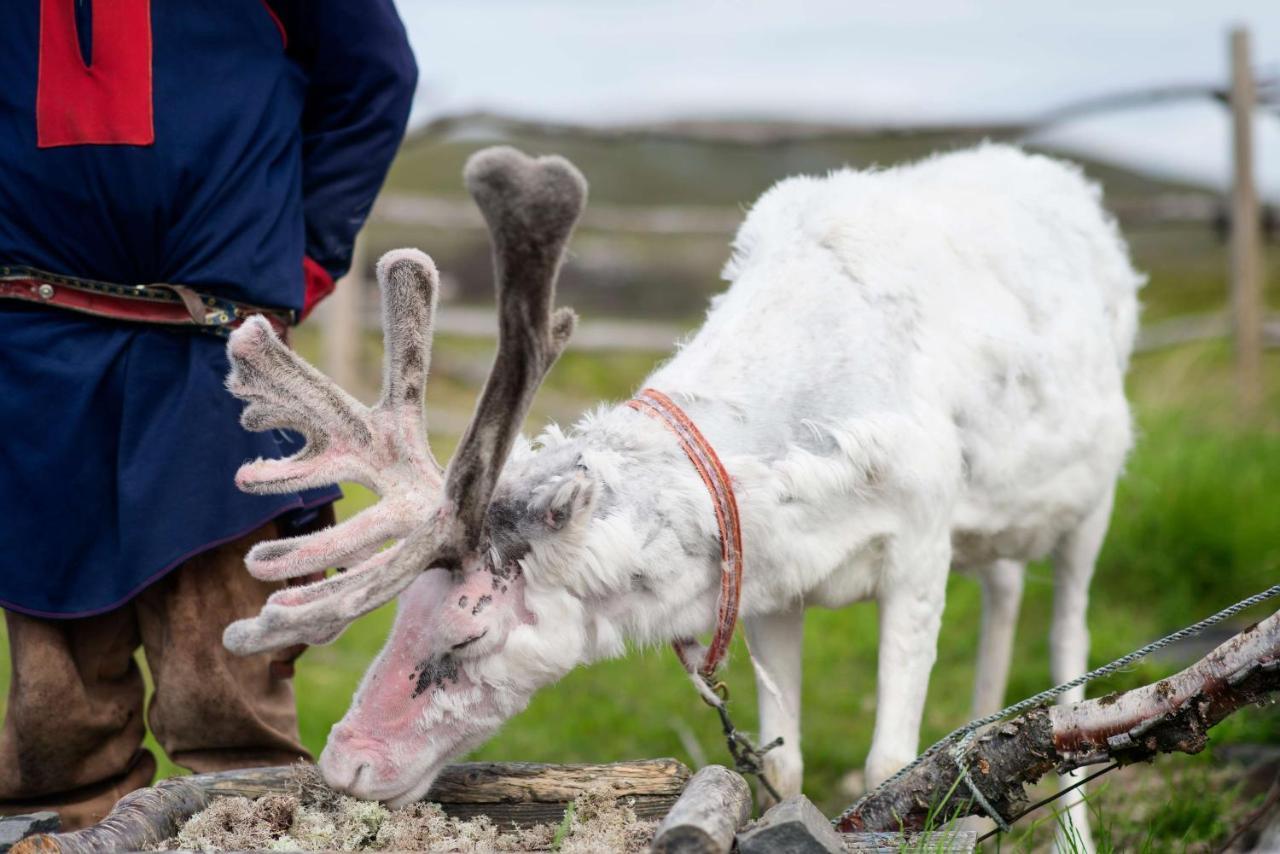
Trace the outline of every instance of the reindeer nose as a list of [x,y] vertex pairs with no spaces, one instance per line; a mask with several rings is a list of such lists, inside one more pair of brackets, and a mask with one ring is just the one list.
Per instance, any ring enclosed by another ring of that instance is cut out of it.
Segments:
[[358,760],[353,762],[331,763],[324,770],[324,776],[329,786],[335,790],[346,794],[355,795],[359,790],[362,783],[368,784],[372,769],[371,762]]
[[380,743],[375,740],[353,735],[341,729],[335,729],[320,758],[319,767],[326,782],[334,789],[357,797],[366,796],[374,782],[375,766],[378,760]]
[[361,761],[356,766],[350,780],[344,788],[349,793],[354,793],[364,791],[362,784],[366,786],[371,782],[372,766],[370,762],[366,761]]

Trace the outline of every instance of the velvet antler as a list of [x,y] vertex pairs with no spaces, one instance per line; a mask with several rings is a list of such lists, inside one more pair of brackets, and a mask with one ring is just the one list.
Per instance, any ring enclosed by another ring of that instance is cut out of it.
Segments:
[[482,534],[486,511],[501,469],[542,379],[565,347],[577,320],[571,309],[552,310],[555,283],[566,244],[585,201],[586,182],[569,161],[556,157],[530,159],[510,147],[495,147],[474,154],[464,169],[464,182],[485,217],[492,238],[499,309],[499,348],[475,411],[449,466],[445,490],[467,531],[466,549],[475,549]]
[[474,414],[444,477],[427,446],[423,399],[428,365],[437,276],[430,258],[411,249],[388,253],[378,264],[378,280],[383,292],[385,356],[382,398],[372,410],[361,405],[282,344],[266,322],[252,320],[232,335],[228,348],[232,366],[227,388],[248,403],[241,420],[248,429],[295,428],[307,438],[305,449],[288,459],[247,463],[236,476],[239,487],[250,492],[292,491],[350,479],[367,485],[381,497],[380,503],[339,525],[309,535],[259,544],[248,555],[249,572],[264,580],[296,577],[334,566],[349,566],[343,575],[274,593],[258,616],[231,624],[223,637],[226,647],[241,654],[333,640],[354,619],[391,600],[422,572],[434,568],[461,569],[480,561],[488,506],[499,475],[538,386],[570,338],[575,316],[567,309],[553,311],[555,283],[565,247],[585,201],[586,182],[573,166],[560,157],[531,158],[506,147],[482,150],[470,159],[463,174],[468,188],[484,214],[493,242],[500,322],[497,354]]

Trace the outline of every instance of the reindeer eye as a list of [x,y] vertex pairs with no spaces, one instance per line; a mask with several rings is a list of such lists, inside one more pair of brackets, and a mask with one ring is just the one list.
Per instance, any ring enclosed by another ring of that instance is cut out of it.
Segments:
[[452,646],[451,649],[455,651],[466,647],[477,641],[486,635],[488,630],[484,631]]

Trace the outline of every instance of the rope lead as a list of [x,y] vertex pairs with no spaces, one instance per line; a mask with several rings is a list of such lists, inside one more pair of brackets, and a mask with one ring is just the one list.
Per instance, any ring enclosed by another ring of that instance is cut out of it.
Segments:
[[782,745],[784,741],[782,737],[777,738],[767,744],[757,748],[749,738],[735,727],[729,715],[726,702],[722,701],[712,705],[716,710],[720,718],[728,749],[734,760],[735,770],[741,774],[754,776],[776,803],[783,799],[764,774],[763,759],[767,752]]

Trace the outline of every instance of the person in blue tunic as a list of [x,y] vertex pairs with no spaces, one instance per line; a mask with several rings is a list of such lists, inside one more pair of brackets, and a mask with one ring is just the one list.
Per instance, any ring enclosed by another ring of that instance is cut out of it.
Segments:
[[[0,742],[0,814],[55,808],[69,828],[99,819],[122,794],[150,782],[157,765],[143,745],[144,719],[173,761],[197,772],[292,761],[307,754],[299,739],[287,658],[230,656],[219,642],[228,621],[256,613],[273,588],[244,572],[243,555],[253,543],[328,523],[336,490],[261,497],[237,492],[233,473],[246,460],[290,454],[298,438],[281,432],[249,433],[238,425],[240,406],[225,390],[225,331],[244,314],[263,310],[282,327],[305,315],[351,264],[352,246],[402,138],[416,81],[415,61],[391,0],[99,0],[16,0],[6,4],[0,35],[0,395],[0,605],[5,611],[12,679]],[[143,647],[156,692],[144,717],[144,683],[134,653]]]

